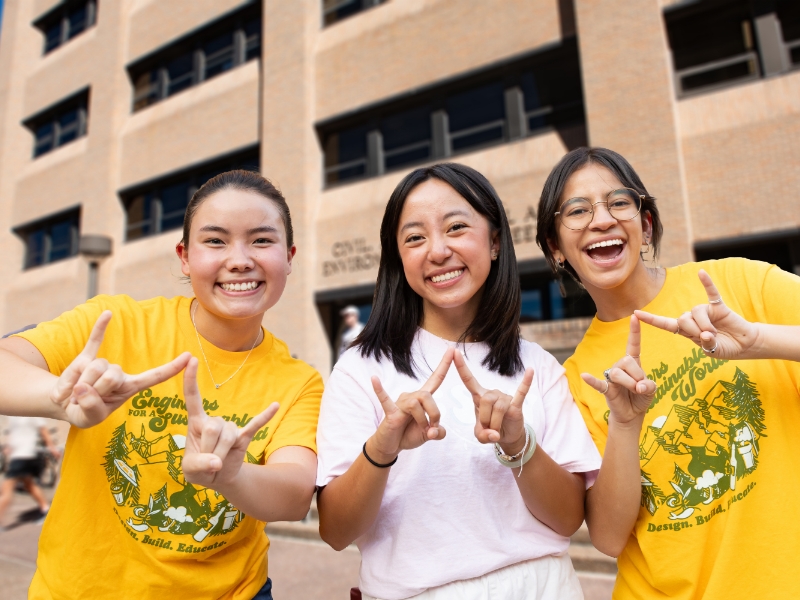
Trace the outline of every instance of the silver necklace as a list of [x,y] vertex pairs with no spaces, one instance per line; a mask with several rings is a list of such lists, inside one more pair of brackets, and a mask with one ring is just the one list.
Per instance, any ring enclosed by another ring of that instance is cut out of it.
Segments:
[[218,389],[223,385],[228,382],[243,368],[254,348],[260,336],[260,330],[257,335],[250,350],[242,363],[231,376],[224,381],[218,384],[215,381],[202,345],[195,321],[195,315],[198,304],[195,304],[191,312],[191,319],[197,338],[198,344],[201,350],[202,355],[211,379],[216,389]]

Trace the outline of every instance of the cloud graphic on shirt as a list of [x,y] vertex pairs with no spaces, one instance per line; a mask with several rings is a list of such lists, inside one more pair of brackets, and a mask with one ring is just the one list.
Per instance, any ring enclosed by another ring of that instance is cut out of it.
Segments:
[[697,478],[696,483],[694,487],[699,490],[708,488],[716,485],[719,480],[723,477],[723,473],[714,473],[709,470],[705,470],[701,476]]
[[180,523],[189,522],[193,521],[191,515],[188,515],[186,507],[181,506],[179,507],[174,507],[170,506],[165,512],[164,514],[168,517]]

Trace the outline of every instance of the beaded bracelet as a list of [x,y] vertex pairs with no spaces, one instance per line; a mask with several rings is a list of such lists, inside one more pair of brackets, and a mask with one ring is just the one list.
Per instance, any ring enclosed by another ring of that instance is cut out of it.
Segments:
[[536,448],[536,434],[532,427],[526,423],[525,425],[526,435],[526,440],[522,450],[515,455],[511,456],[505,454],[499,444],[495,443],[495,454],[498,461],[505,466],[511,468],[515,468],[519,467],[520,471],[517,477],[521,476],[523,465],[528,462],[533,455]]

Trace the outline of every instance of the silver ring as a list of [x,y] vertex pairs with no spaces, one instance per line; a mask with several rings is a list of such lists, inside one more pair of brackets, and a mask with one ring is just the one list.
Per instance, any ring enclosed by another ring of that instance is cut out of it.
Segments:
[[722,298],[720,298],[716,300],[709,300],[708,303],[711,304],[717,304],[722,302]]
[[610,382],[610,372],[613,367],[608,369],[607,369],[603,372],[606,382]]
[[677,335],[678,334],[680,334],[681,330],[680,326],[676,321],[677,329],[675,332],[672,332]]
[[715,344],[713,348],[711,349],[707,349],[702,346],[702,343],[701,345],[701,349],[705,352],[709,354],[714,354],[718,346],[718,344],[715,339]]
[[609,381],[606,380],[605,383],[606,383],[606,387],[604,391],[600,392],[604,395],[608,392],[609,388]]

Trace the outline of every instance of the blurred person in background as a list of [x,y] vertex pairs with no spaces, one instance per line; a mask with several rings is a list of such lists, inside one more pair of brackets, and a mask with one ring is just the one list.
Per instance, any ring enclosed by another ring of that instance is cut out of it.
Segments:
[[12,500],[17,482],[21,482],[25,489],[37,502],[41,517],[45,516],[49,510],[50,506],[36,480],[41,473],[43,466],[39,456],[40,442],[44,444],[46,450],[58,459],[59,451],[53,442],[44,419],[36,417],[7,417],[7,435],[4,450],[8,462],[8,466],[0,492],[0,524],[2,524],[4,516]]
[[364,328],[364,324],[360,322],[360,313],[359,308],[353,305],[349,305],[340,311],[340,314],[343,318],[343,322],[344,328],[342,332],[338,355],[339,357],[352,345],[356,338]]

